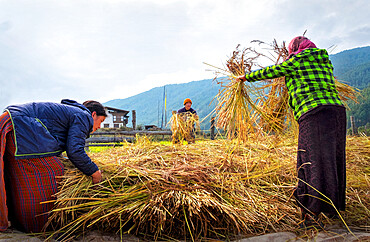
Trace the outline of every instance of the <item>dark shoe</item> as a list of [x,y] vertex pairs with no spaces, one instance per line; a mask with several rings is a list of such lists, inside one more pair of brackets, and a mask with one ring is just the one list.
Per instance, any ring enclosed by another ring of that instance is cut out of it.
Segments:
[[341,218],[339,216],[338,214],[324,213],[324,215],[330,219],[336,220]]
[[299,223],[299,227],[302,229],[310,229],[314,228],[319,229],[324,229],[324,224],[319,220],[318,216],[309,214],[303,214],[302,216],[304,217],[302,221]]
[[314,228],[319,229],[324,229],[324,226],[322,222],[321,221],[307,220],[303,220],[303,221],[299,223],[300,230],[301,229],[312,229]]

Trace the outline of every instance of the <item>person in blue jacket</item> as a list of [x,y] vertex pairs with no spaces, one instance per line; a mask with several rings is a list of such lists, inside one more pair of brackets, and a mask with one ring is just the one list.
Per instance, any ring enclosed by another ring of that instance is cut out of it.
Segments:
[[48,219],[47,212],[52,209],[53,203],[40,204],[43,202],[52,200],[52,196],[57,192],[57,178],[64,174],[64,167],[57,156],[66,151],[69,160],[84,174],[91,177],[94,184],[99,183],[102,179],[101,171],[85,152],[85,139],[92,133],[98,129],[107,116],[103,105],[96,101],[87,101],[82,104],[72,100],[64,99],[61,103],[43,102],[36,102],[19,105],[8,106],[0,117],[0,192],[1,196],[0,213],[0,231],[6,230],[10,223],[20,230],[27,232],[40,232],[43,228]]

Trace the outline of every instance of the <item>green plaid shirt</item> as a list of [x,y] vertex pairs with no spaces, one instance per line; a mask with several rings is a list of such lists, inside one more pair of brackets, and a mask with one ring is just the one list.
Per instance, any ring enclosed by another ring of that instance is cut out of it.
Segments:
[[333,67],[326,50],[324,49],[310,48],[301,52],[280,64],[272,66],[246,74],[246,80],[250,82],[267,79],[272,79],[284,76],[289,95],[289,105],[293,110],[296,121],[306,112],[320,105],[338,105],[343,106],[335,86],[335,80],[333,74]]

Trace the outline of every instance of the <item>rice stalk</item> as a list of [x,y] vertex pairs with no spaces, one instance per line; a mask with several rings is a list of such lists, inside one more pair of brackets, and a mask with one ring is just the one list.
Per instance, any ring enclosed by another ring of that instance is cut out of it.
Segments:
[[249,138],[250,134],[254,134],[259,127],[255,125],[258,117],[258,114],[263,115],[258,107],[258,101],[253,100],[253,96],[256,96],[257,89],[251,85],[247,85],[235,77],[237,77],[251,71],[252,66],[254,66],[254,62],[259,56],[250,56],[253,51],[247,48],[239,51],[239,44],[233,54],[226,62],[226,69],[218,68],[218,70],[223,70],[223,73],[227,73],[228,78],[215,79],[221,87],[215,99],[217,99],[218,103],[215,109],[216,115],[216,124],[217,128],[226,130],[227,136],[230,139],[237,139],[245,143]]
[[181,113],[177,113],[173,110],[172,116],[169,122],[171,124],[172,138],[172,144],[181,143],[185,140],[189,141],[193,141],[194,140],[193,136],[192,136],[195,130],[195,128],[200,129],[198,114],[193,114],[189,112]]

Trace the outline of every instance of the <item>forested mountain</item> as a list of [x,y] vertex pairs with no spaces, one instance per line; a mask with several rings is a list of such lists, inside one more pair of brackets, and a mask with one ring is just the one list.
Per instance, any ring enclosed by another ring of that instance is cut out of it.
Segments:
[[334,74],[339,78],[337,79],[343,80],[348,83],[352,86],[362,89],[368,86],[370,82],[370,47],[360,47],[362,48],[357,48],[349,50],[344,51],[331,56],[330,57],[334,67]]
[[[347,116],[353,116],[355,117],[355,121],[356,127],[364,130],[366,125],[366,129],[370,129],[370,86],[368,86],[368,87],[362,90],[361,91],[357,98],[358,103],[357,103],[353,101],[348,101],[349,109],[347,112]],[[347,126],[350,127],[350,123],[348,118]]]
[[358,103],[351,101],[348,102],[349,108],[347,111],[348,122],[347,126],[350,127],[349,116],[355,116],[355,124],[360,130],[365,131],[365,127],[367,124],[367,129],[370,129],[370,59],[370,47],[364,47],[343,51],[330,57],[334,66],[334,73],[339,79],[344,81],[354,87],[361,89],[360,94],[357,98],[358,99]]
[[[209,123],[210,117],[209,115],[215,106],[216,100],[211,102],[217,94],[220,86],[210,79],[205,80],[197,81],[181,84],[173,84],[165,86],[166,92],[166,100],[167,112],[163,113],[164,105],[164,87],[157,87],[134,96],[124,99],[117,99],[106,102],[104,105],[127,110],[136,110],[137,114],[137,123],[142,125],[153,124],[162,127],[162,112],[163,114],[163,125],[170,120],[172,110],[177,110],[183,107],[183,100],[186,98],[191,98],[193,102],[193,107],[198,113],[201,120],[206,118],[201,125],[202,129],[208,129],[210,125]],[[354,116],[358,122],[357,126],[361,126],[370,123],[369,111],[369,89],[364,89],[369,86],[370,80],[370,47],[362,47],[341,52],[330,56],[334,67],[334,74],[341,80],[352,86],[363,90],[363,96],[359,99],[360,103],[356,104],[352,102],[350,104],[351,111],[347,112]]]

